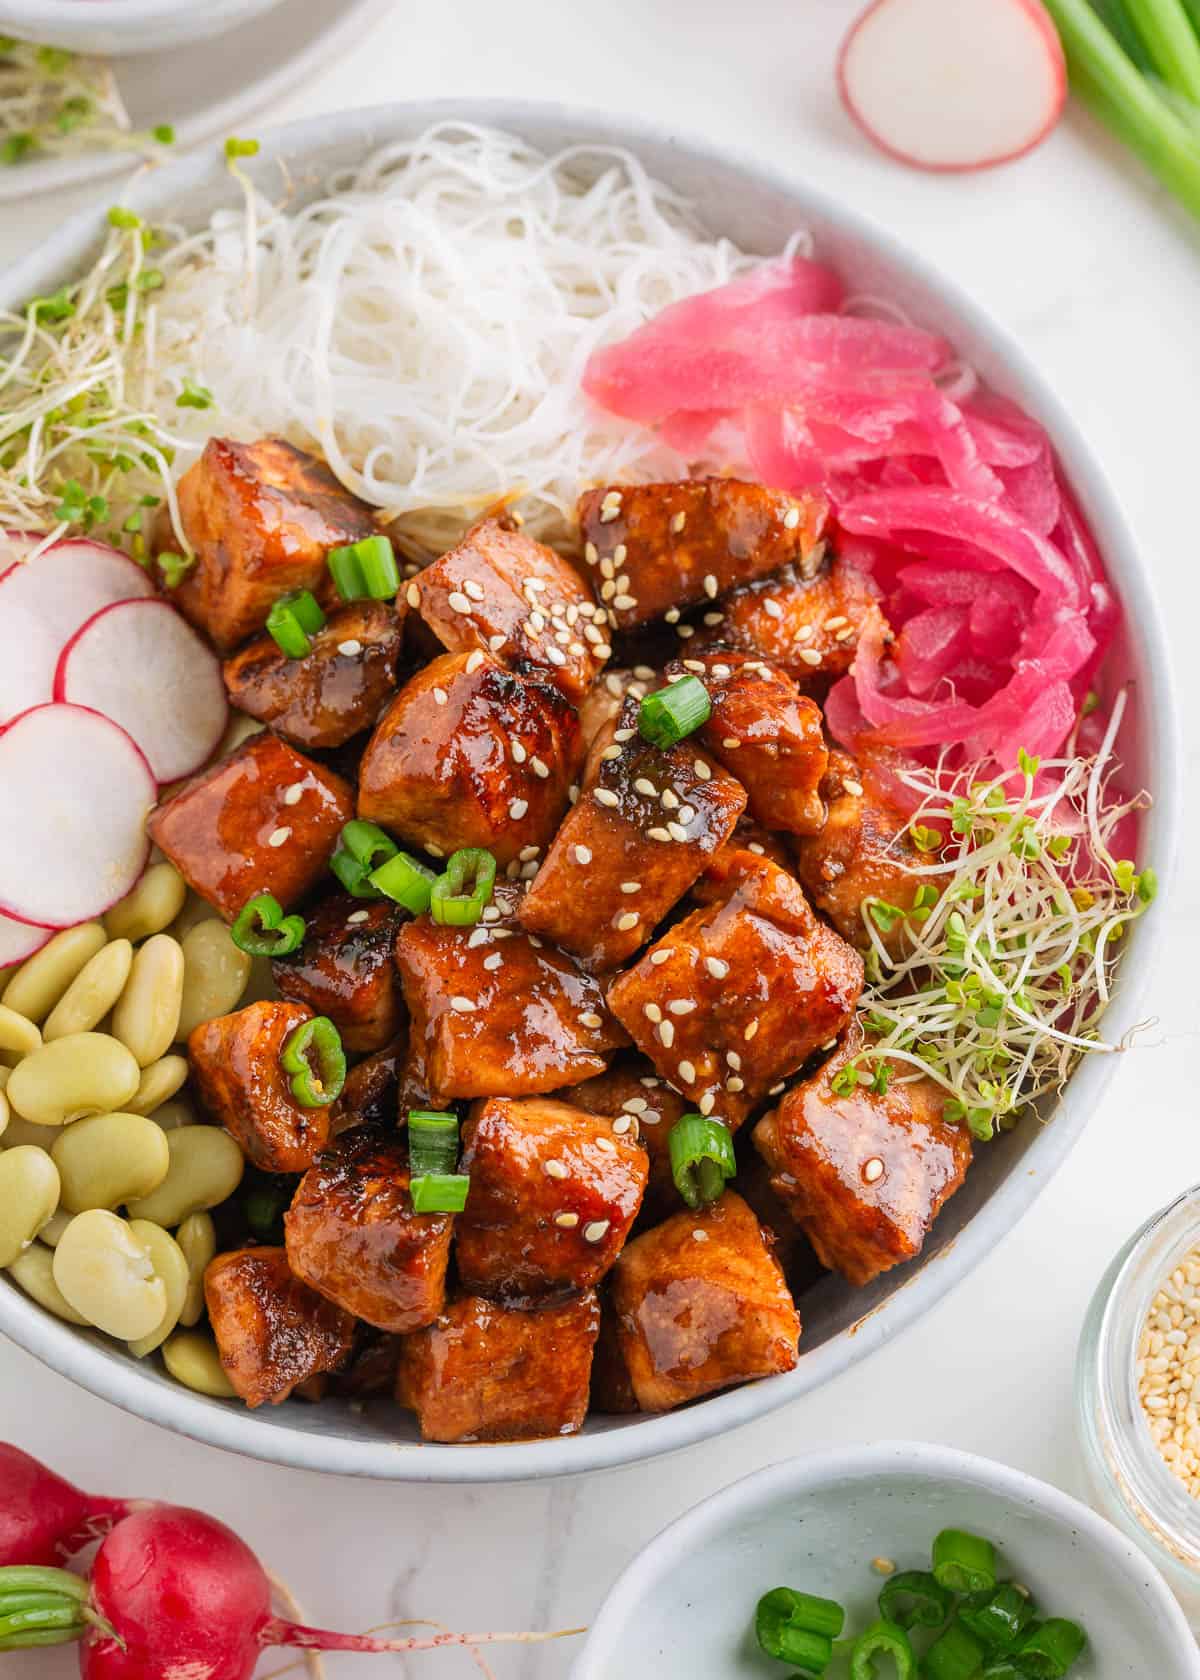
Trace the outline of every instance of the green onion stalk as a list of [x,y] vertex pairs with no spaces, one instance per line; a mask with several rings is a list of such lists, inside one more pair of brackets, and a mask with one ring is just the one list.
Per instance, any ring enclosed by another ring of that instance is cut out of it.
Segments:
[[839,1073],[839,1080],[875,1084],[882,1061],[901,1077],[930,1076],[947,1092],[947,1115],[984,1139],[1014,1123],[1018,1109],[1062,1088],[1081,1056],[1119,1051],[1098,1033],[1122,939],[1156,895],[1155,872],[1112,853],[1127,819],[1149,803],[1147,796],[1118,793],[1114,745],[1126,704],[1123,691],[1113,706],[1101,746],[1092,757],[1068,756],[1041,764],[1022,752],[1017,771],[996,775],[969,768],[905,772],[903,779],[921,802],[908,827],[913,846],[911,906],[870,899],[864,904],[868,982],[860,1005],[867,1047]]
[[1193,214],[1200,216],[1200,144],[1190,106],[1200,100],[1200,6],[1185,0],[1103,0],[1095,7],[1086,0],[1044,0],[1058,30],[1066,56],[1072,88],[1094,114],[1143,160],[1173,195]]

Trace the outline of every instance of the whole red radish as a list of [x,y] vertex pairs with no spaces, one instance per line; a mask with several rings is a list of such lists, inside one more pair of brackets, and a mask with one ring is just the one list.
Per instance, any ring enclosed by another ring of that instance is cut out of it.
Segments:
[[138,1506],[135,1502],[102,1498],[85,1494],[14,1445],[0,1443],[0,1565],[56,1565],[105,1533]]
[[1051,131],[1063,108],[1067,90],[1066,66],[1058,34],[1040,0],[873,0],[847,33],[838,62],[838,89],[850,116],[876,145],[901,161],[933,171],[968,171],[1009,161],[1031,150]]
[[100,1546],[91,1570],[89,1612],[95,1620],[82,1637],[79,1672],[88,1680],[249,1680],[263,1649],[272,1646],[363,1652],[416,1651],[448,1646],[536,1640],[559,1635],[438,1633],[425,1638],[388,1641],[303,1627],[271,1615],[269,1580],[251,1550],[224,1524],[198,1511],[171,1506],[157,1506],[130,1515],[113,1529]]

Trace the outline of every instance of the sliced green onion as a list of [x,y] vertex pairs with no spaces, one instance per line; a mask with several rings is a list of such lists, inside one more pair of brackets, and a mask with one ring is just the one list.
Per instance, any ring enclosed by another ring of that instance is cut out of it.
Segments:
[[1013,1648],[1036,1614],[1033,1600],[1009,1582],[1002,1584],[980,1604],[965,1604],[960,1606],[958,1614],[962,1624],[991,1650],[1007,1651]]
[[323,627],[326,621],[325,614],[310,591],[300,590],[286,594],[273,603],[266,621],[266,629],[288,658],[302,658],[311,651],[310,635]]
[[933,1544],[933,1573],[938,1583],[952,1593],[975,1593],[994,1590],[997,1584],[995,1551],[990,1541],[963,1531],[948,1529],[938,1534]]
[[355,818],[343,827],[329,867],[347,891],[357,898],[377,898],[382,896],[381,891],[370,884],[369,877],[372,871],[385,862],[397,856],[399,849],[393,840],[378,826]]
[[645,696],[639,708],[638,727],[641,736],[655,746],[663,749],[675,746],[710,718],[712,709],[708,692],[697,677],[689,675],[677,682]]
[[1017,1667],[1015,1658],[1007,1654],[994,1657],[986,1662],[979,1675],[979,1680],[1028,1680],[1021,1670]]
[[929,1572],[907,1571],[891,1576],[880,1593],[878,1602],[882,1618],[907,1630],[915,1626],[935,1628],[944,1625],[952,1607],[952,1596]]
[[758,1602],[755,1614],[755,1633],[760,1648],[770,1657],[793,1664],[807,1674],[822,1675],[832,1658],[832,1640],[840,1634],[844,1623],[844,1610],[836,1602],[795,1591],[785,1586],[768,1591]]
[[696,1113],[684,1114],[672,1127],[668,1139],[672,1174],[676,1187],[687,1206],[695,1210],[719,1198],[727,1181],[736,1175],[736,1163],[732,1135],[720,1121]]
[[408,854],[399,851],[395,856],[371,872],[367,878],[370,884],[385,896],[400,904],[414,915],[419,915],[429,908],[433,887],[437,878],[433,871]]
[[285,916],[278,900],[270,893],[260,893],[248,900],[233,922],[230,932],[233,943],[248,955],[275,958],[287,956],[299,949],[305,937],[306,924],[299,914]]
[[350,545],[336,547],[328,553],[327,563],[337,591],[343,600],[371,599],[384,600],[395,597],[401,581],[392,542],[384,535],[374,535]]
[[1019,1669],[1034,1680],[1059,1680],[1068,1673],[1088,1645],[1085,1631],[1079,1624],[1064,1618],[1049,1618],[1024,1635],[1015,1654]]
[[413,1176],[430,1175],[452,1175],[457,1164],[459,1149],[459,1122],[456,1114],[428,1111],[408,1110],[409,1163]]
[[881,1620],[869,1628],[855,1640],[850,1655],[852,1680],[882,1680],[884,1670],[877,1666],[878,1661],[890,1662],[896,1680],[915,1680],[917,1673],[916,1659],[907,1634],[903,1628],[886,1620]]
[[923,1661],[923,1674],[926,1680],[976,1680],[985,1654],[985,1647],[955,1620],[949,1624],[925,1654]]
[[284,1041],[279,1062],[284,1072],[291,1075],[290,1088],[295,1100],[304,1108],[323,1107],[335,1102],[345,1084],[346,1060],[338,1030],[329,1017],[318,1016],[301,1023]]
[[1181,0],[1124,0],[1125,8],[1165,84],[1194,103],[1200,100],[1200,45]]
[[[497,869],[493,854],[483,849],[472,848],[456,851],[447,861],[445,873],[434,882],[428,907],[434,921],[442,925],[465,926],[477,924],[492,898]],[[473,883],[470,892],[463,892],[468,879]]]
[[438,1173],[415,1176],[410,1180],[410,1192],[414,1211],[418,1213],[444,1212],[453,1213],[462,1211],[466,1204],[470,1183],[468,1175]]

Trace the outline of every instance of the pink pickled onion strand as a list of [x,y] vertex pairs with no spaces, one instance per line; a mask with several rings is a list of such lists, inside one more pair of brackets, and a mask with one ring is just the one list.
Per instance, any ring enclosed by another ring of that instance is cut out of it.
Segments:
[[1119,622],[1119,611],[1086,521],[1059,471],[1047,432],[1014,402],[981,386],[953,398],[951,348],[935,334],[862,315],[836,315],[844,294],[836,275],[819,263],[798,259],[766,264],[728,285],[672,305],[624,340],[592,355],[583,384],[595,401],[615,413],[659,427],[662,438],[689,461],[745,461],[757,480],[787,491],[821,490],[836,513],[836,554],[868,574],[880,590],[894,641],[874,632],[862,636],[851,673],[832,685],[824,704],[829,729],[839,741],[929,756],[951,745],[964,754],[1012,763],[1020,746],[1034,754],[1053,754],[1076,725],[1084,696]]

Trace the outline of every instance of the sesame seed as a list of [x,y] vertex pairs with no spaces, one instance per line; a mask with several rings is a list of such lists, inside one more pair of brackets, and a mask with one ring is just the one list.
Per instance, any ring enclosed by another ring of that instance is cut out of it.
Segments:
[[681,1080],[688,1085],[694,1083],[696,1078],[696,1071],[693,1063],[689,1060],[681,1060],[678,1065],[678,1073]]
[[848,621],[844,615],[835,615],[828,618],[824,621],[823,627],[826,631],[833,632],[846,625]]
[[600,641],[594,645],[595,656],[600,659],[606,659],[610,657],[612,653],[612,647],[608,642]]
[[672,533],[677,534],[681,533],[685,526],[687,518],[686,512],[680,511],[673,516],[670,522],[670,529]]
[[727,1079],[725,1085],[726,1090],[733,1094],[740,1092],[744,1089],[744,1081],[740,1076],[734,1075]]
[[606,505],[601,508],[598,521],[602,524],[610,523],[618,518],[620,513],[619,506]]
[[611,1222],[607,1220],[597,1220],[589,1223],[584,1227],[583,1234],[585,1241],[594,1244],[599,1244],[609,1232]]
[[781,1094],[786,1090],[786,1080],[781,1080],[771,1087],[768,1092],[769,1097]]
[[491,943],[491,934],[488,929],[478,927],[473,930],[468,939],[467,944],[469,949]]
[[501,915],[500,909],[494,905],[489,905],[483,910],[482,919],[487,922],[494,922],[499,920]]
[[609,557],[605,557],[600,562],[600,571],[603,578],[610,580],[614,578],[615,572],[615,568],[613,560]]
[[622,1104],[622,1109],[632,1115],[639,1115],[645,1113],[649,1105],[647,1099],[636,1096],[625,1100]]
[[286,788],[283,795],[283,802],[287,807],[295,806],[300,800],[304,791],[304,782],[296,782]]
[[671,837],[667,830],[660,827],[656,826],[649,828],[646,832],[648,838],[657,842],[666,843],[670,843]]
[[710,612],[703,615],[703,624],[707,627],[712,628],[724,622],[725,614],[721,612]]
[[615,674],[610,672],[604,676],[605,687],[613,698],[621,698],[624,692],[622,682]]
[[540,852],[540,848],[536,845],[527,845],[521,849],[518,855],[522,862],[527,862],[537,858]]
[[471,603],[468,597],[460,591],[452,591],[448,597],[448,604],[452,611],[460,614],[469,615],[472,610]]
[[568,789],[568,801],[573,807],[577,802],[580,795],[580,788],[578,784],[572,783]]
[[557,1180],[565,1180],[568,1176],[568,1169],[562,1161],[555,1158],[549,1158],[543,1162],[543,1170],[546,1175]]
[[519,877],[523,880],[530,881],[534,879],[538,872],[538,864],[535,862],[528,862],[522,866]]
[[884,1576],[893,1574],[897,1567],[892,1559],[884,1557],[876,1557],[871,1564],[872,1571]]
[[822,655],[817,649],[802,649],[799,654],[799,658],[807,665],[811,667],[818,667],[822,662]]
[[798,629],[795,635],[794,640],[801,643],[811,640],[815,632],[815,627],[811,624],[805,624]]
[[407,586],[406,593],[406,600],[409,607],[415,609],[419,608],[421,599],[421,595],[418,587],[415,583],[411,583]]
[[647,777],[637,777],[634,782],[635,791],[647,797],[653,797],[657,795],[657,790],[652,782]]
[[603,641],[602,632],[598,630],[594,624],[588,623],[584,628],[584,634],[586,641],[594,645]]
[[684,1016],[693,1012],[697,1006],[695,1000],[682,998],[673,1000],[668,1005],[669,1012],[677,1016]]
[[485,654],[480,650],[475,650],[469,655],[465,668],[465,673],[471,675],[483,665],[485,660]]
[[501,953],[495,952],[488,955],[483,961],[482,965],[484,969],[493,972],[497,970],[501,967],[503,959]]
[[569,630],[564,626],[555,630],[555,640],[561,647],[567,647],[569,652],[572,644],[572,638]]
[[447,691],[440,687],[435,687],[432,692],[436,704],[443,706],[447,704],[448,700],[448,696]]
[[500,632],[488,638],[488,643],[489,649],[493,652],[499,652],[504,648],[506,641],[506,636]]
[[685,659],[681,661],[683,668],[687,671],[695,673],[704,673],[706,669],[705,665],[702,661]]
[[617,917],[615,924],[618,931],[625,932],[630,931],[638,926],[640,918],[636,913],[626,912]]
[[702,759],[697,758],[693,762],[693,769],[695,774],[700,781],[705,782],[711,780],[711,771],[707,763]]
[[626,895],[634,895],[641,891],[641,883],[638,881],[625,881],[620,884],[620,891]]
[[863,785],[859,782],[847,779],[843,781],[842,786],[844,791],[854,797],[861,797],[864,792]]
[[581,844],[576,844],[573,849],[576,861],[582,866],[587,866],[592,860],[593,855],[590,849],[586,846]]
[[685,804],[679,807],[678,814],[678,818],[681,823],[689,823],[694,820],[696,814],[694,808],[689,805]]
[[514,798],[509,805],[509,815],[512,820],[520,820],[528,813],[528,801],[521,798]]
[[747,844],[747,849],[754,854],[760,856],[765,856],[765,850],[761,843],[756,841],[752,841]]
[[707,1116],[711,1114],[715,1106],[715,1097],[710,1093],[705,1093],[699,1100],[697,1105],[702,1115]]
[[268,845],[273,848],[278,848],[283,846],[291,836],[293,830],[288,826],[279,826],[270,834],[268,841]]
[[705,965],[711,976],[717,979],[724,979],[729,974],[729,965],[724,960],[710,956],[705,959]]
[[694,1228],[691,1234],[693,1240],[699,1243],[703,1243],[708,1241],[709,1237],[707,1232],[700,1228]]
[[744,1028],[743,1037],[744,1042],[751,1042],[757,1033],[759,1028],[759,1021],[753,1020]]
[[884,1163],[879,1157],[873,1157],[866,1162],[863,1168],[863,1177],[867,1183],[875,1183],[884,1175]]
[[663,616],[666,623],[674,625],[678,625],[681,615],[679,608],[673,606],[667,609]]
[[742,744],[739,738],[733,737],[724,737],[722,744],[724,749],[729,750],[737,750]]
[[572,1212],[562,1212],[555,1216],[555,1225],[564,1229],[573,1229],[579,1225],[579,1214]]
[[550,777],[550,769],[540,757],[535,756],[530,759],[530,767],[539,778],[544,779]]
[[609,789],[601,787],[594,789],[594,799],[601,805],[607,808],[616,808],[619,804],[619,796]]
[[347,657],[353,657],[362,652],[362,643],[358,640],[352,638],[338,644],[338,652]]
[[763,609],[767,616],[773,620],[781,620],[783,616],[783,610],[779,603],[771,598],[766,598],[763,602]]
[[712,675],[722,679],[729,678],[732,674],[732,667],[724,663],[714,663],[711,668]]
[[626,1114],[613,1119],[612,1126],[613,1133],[618,1136],[623,1136],[636,1124],[632,1114]]
[[[581,642],[577,640],[571,640],[566,650],[572,657],[579,658],[585,657],[587,652],[586,646]],[[589,625],[589,629],[594,628]]]
[[659,1037],[664,1047],[671,1048],[675,1037],[675,1028],[672,1022],[668,1020],[663,1020],[658,1027]]
[[647,1002],[643,1007],[643,1012],[647,1019],[656,1024],[660,1023],[663,1019],[663,1015],[660,1006],[653,1002]]
[[614,1155],[617,1153],[616,1147],[608,1137],[602,1136],[597,1136],[594,1141],[596,1148],[602,1152],[607,1154]]
[[475,1011],[477,1005],[471,1000],[459,994],[450,998],[450,1006],[456,1013],[471,1013]]
[[369,919],[370,912],[364,909],[352,913],[346,917],[347,925],[359,925]]
[[664,808],[670,810],[677,810],[681,802],[674,790],[668,787],[663,789],[660,794],[660,800]]
[[585,562],[590,565],[595,565],[598,557],[598,552],[594,543],[590,541],[585,543],[584,552]]
[[464,593],[477,602],[482,602],[485,598],[485,592],[482,586],[475,580],[466,580],[463,585]]
[[680,624],[676,626],[676,632],[679,638],[683,640],[689,639],[695,635],[695,626]]
[[621,757],[621,752],[620,746],[614,744],[604,749],[600,756],[602,761],[613,761]]
[[687,842],[689,838],[686,828],[679,822],[672,821],[667,824],[667,829],[670,837],[678,842]]
[[741,1069],[741,1056],[735,1051],[730,1050],[726,1052],[725,1058],[728,1065],[735,1071]]
[[535,596],[545,590],[548,586],[545,580],[537,577],[530,576],[524,579],[522,587],[525,592]]
[[710,599],[715,599],[719,591],[718,581],[714,574],[706,574],[703,580],[703,585],[705,592]]
[[631,728],[620,728],[615,731],[613,738],[615,742],[623,744],[634,737],[636,731]]
[[795,529],[799,524],[801,515],[798,507],[794,505],[788,509],[783,519],[783,524],[786,529]]
[[627,554],[627,545],[624,543],[618,543],[614,549],[613,554],[613,560],[616,566],[622,566],[626,560]]
[[566,663],[566,657],[558,647],[550,646],[546,648],[546,656],[550,663],[557,667],[563,667]]
[[634,609],[637,604],[636,598],[627,593],[616,594],[612,604],[614,608],[620,611],[625,611]]
[[578,1017],[581,1025],[590,1030],[594,1030],[599,1029],[602,1025],[602,1017],[597,1013],[593,1011],[588,1011],[583,1013]]

